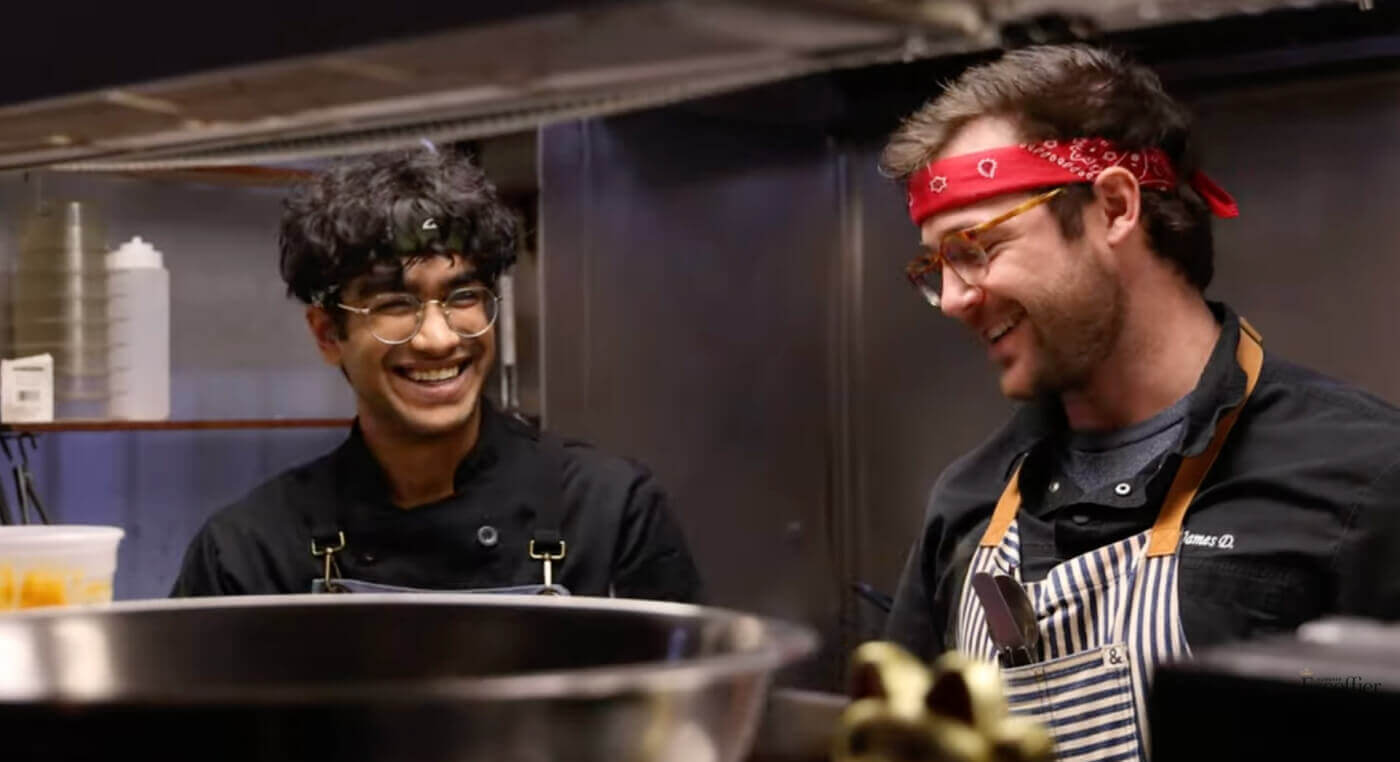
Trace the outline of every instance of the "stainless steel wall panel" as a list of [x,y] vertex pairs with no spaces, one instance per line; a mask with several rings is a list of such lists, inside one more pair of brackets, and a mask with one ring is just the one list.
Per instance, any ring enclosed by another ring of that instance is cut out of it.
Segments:
[[1198,105],[1209,172],[1239,200],[1241,218],[1216,223],[1217,277],[1209,293],[1229,301],[1261,331],[1269,350],[1365,388],[1393,402],[1400,402],[1400,360],[1389,342],[1400,330],[1400,314],[1394,309],[1400,274],[1400,226],[1396,225],[1397,191],[1400,187],[1400,78],[1392,74],[1302,82],[1287,86],[1236,91],[1200,99]]
[[865,271],[862,276],[861,373],[866,380],[856,406],[863,424],[860,452],[861,486],[858,511],[863,520],[855,567],[861,579],[892,594],[910,546],[922,524],[925,501],[935,478],[951,462],[986,438],[1013,408],[1001,398],[983,350],[967,331],[929,306],[904,278],[903,265],[918,252],[919,240],[897,186],[877,171],[877,147],[848,148],[854,181],[860,188]]
[[[833,159],[819,135],[801,136],[681,118],[673,113],[574,124],[545,130],[541,165],[543,274],[545,295],[545,414],[548,427],[646,461],[669,490],[701,566],[712,602],[824,624],[829,649],[840,649],[836,626],[840,584],[832,562],[828,366],[831,278],[840,247],[837,179]],[[815,680],[834,681],[834,660],[812,665]]]

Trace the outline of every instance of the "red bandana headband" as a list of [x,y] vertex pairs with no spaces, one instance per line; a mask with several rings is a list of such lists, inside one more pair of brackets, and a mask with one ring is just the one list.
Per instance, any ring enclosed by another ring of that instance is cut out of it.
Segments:
[[[1119,166],[1133,173],[1142,187],[1170,190],[1176,187],[1176,175],[1165,153],[1158,148],[1124,152],[1110,141],[1102,138],[1077,138],[1066,141],[1054,140],[1009,146],[952,157],[929,163],[911,176],[907,185],[909,213],[916,226],[931,215],[971,204],[993,196],[1043,187],[1093,181],[1107,168]],[[1214,214],[1226,218],[1238,217],[1238,207],[1230,195],[1201,172],[1196,172],[1189,183],[1205,200]]]

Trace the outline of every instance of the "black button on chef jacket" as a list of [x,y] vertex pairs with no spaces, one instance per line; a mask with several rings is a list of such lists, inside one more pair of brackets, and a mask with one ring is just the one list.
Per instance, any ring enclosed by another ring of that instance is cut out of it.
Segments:
[[[1259,381],[1186,515],[1179,554],[1178,609],[1191,648],[1290,632],[1304,622],[1333,615],[1400,620],[1400,409],[1360,389],[1283,360],[1269,351],[1269,333],[1263,330],[1265,356]],[[1041,580],[1052,566],[1151,528],[1182,459],[1205,450],[1221,416],[1243,399],[1247,379],[1236,361],[1240,317],[1224,304],[1210,303],[1222,333],[1189,400],[1181,440],[1133,476],[1084,493],[1067,487],[1055,472],[1052,448],[1063,440],[1066,424],[1057,399],[1023,405],[1006,425],[981,446],[949,465],[930,492],[923,528],[907,560],[884,635],[928,659],[955,646],[956,606],[970,560],[1005,485],[1019,464],[1022,508],[1018,515],[1024,578]]]
[[566,543],[566,558],[554,564],[554,581],[574,594],[698,602],[702,584],[681,530],[668,507],[665,494],[645,467],[628,459],[607,455],[586,444],[540,432],[484,402],[478,443],[456,470],[452,497],[406,510],[394,506],[385,476],[355,425],[346,441],[332,453],[276,476],[239,501],[214,513],[188,547],[171,596],[310,593],[313,580],[323,575],[323,562],[311,554],[313,527],[323,528],[328,515],[345,535],[346,547],[335,556],[341,577],[388,585],[435,590],[460,590],[543,584],[543,564],[528,557],[528,543],[540,523],[556,523]]

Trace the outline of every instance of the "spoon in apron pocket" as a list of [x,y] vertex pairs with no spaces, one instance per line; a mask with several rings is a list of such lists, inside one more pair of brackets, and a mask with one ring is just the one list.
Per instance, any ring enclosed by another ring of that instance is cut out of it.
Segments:
[[1025,590],[1014,578],[1003,574],[997,574],[995,581],[1003,597],[1007,602],[1021,634],[1028,658],[1032,662],[1040,660],[1039,641],[1040,636],[1036,614]]

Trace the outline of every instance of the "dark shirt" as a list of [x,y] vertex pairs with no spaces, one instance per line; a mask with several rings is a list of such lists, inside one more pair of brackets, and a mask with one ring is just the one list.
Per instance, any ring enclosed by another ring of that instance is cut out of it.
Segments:
[[[1304,622],[1332,614],[1392,619],[1400,612],[1400,409],[1356,388],[1266,354],[1258,383],[1188,512],[1180,548],[1179,599],[1184,630],[1191,648],[1292,630]],[[953,615],[970,558],[1017,463],[1022,460],[1020,528],[1023,567],[1043,575],[1050,566],[1150,528],[1182,458],[1205,450],[1219,417],[1242,399],[1247,378],[1234,357],[1239,339],[1238,317],[1225,305],[1211,303],[1223,332],[1189,400],[1181,439],[1132,478],[1062,500],[1052,499],[1053,448],[1066,429],[1061,406],[1051,399],[1025,405],[988,441],[948,466],[931,491],[923,530],[907,560],[885,636],[928,659],[955,646]]]
[[346,549],[336,555],[340,576],[390,585],[443,591],[542,584],[542,562],[528,558],[527,547],[538,522],[556,516],[566,545],[566,558],[555,565],[554,580],[576,594],[697,602],[701,592],[698,572],[661,488],[642,465],[537,431],[485,403],[478,442],[455,472],[455,493],[444,500],[406,510],[393,505],[387,480],[356,427],[334,452],[274,477],[237,502],[213,514],[190,544],[172,596],[305,593],[323,572],[322,561],[311,555],[312,526],[328,515],[346,535]]
[[[1070,431],[1063,434],[1055,447],[1053,471],[1056,475],[1052,485],[1052,494],[1060,501],[1072,500],[1071,493],[1098,489],[1105,485],[1131,479],[1140,471],[1175,445],[1183,433],[1186,412],[1189,406],[1189,395],[1148,420],[1113,431]],[[1064,489],[1054,488],[1057,480]]]
[[[1109,432],[1061,431],[1044,444],[1049,465],[1048,483],[1038,506],[1039,516],[1047,516],[1062,507],[1085,502],[1085,493],[1105,493],[1105,488],[1129,489],[1139,473],[1176,447],[1184,436],[1186,416],[1191,398],[1189,394],[1146,421]],[[1062,560],[1052,547],[1050,552],[1035,554],[1023,560],[1021,572],[1023,580],[1040,581]]]

